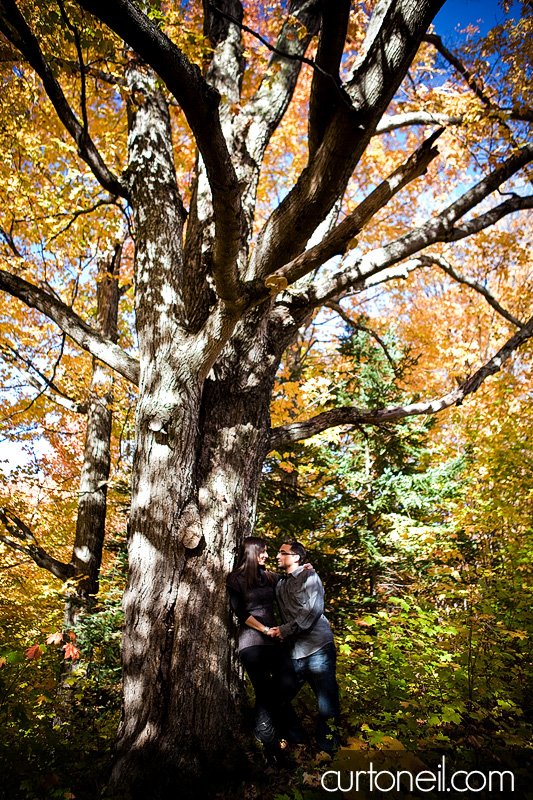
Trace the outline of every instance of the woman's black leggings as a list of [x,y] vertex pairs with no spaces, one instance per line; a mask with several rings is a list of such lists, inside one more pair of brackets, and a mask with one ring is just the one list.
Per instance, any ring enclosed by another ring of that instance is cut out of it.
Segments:
[[256,701],[255,706],[256,727],[255,732],[260,741],[267,742],[275,738],[274,725],[283,736],[287,727],[292,730],[301,728],[298,718],[291,704],[291,700],[297,693],[299,686],[290,656],[283,645],[275,643],[274,645],[252,646],[244,649],[239,654],[255,692]]

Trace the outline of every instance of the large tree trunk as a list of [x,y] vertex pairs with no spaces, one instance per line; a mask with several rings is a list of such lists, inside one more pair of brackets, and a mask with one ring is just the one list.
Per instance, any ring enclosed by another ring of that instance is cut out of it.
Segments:
[[[200,787],[237,772],[243,761],[242,724],[246,709],[225,582],[242,536],[252,533],[259,482],[270,430],[269,402],[277,361],[270,354],[252,351],[252,338],[258,326],[242,327],[204,382],[195,373],[197,339],[187,333],[186,309],[179,305],[177,286],[184,271],[181,245],[184,216],[177,200],[167,109],[150,73],[132,61],[129,74],[136,98],[142,91],[145,99],[130,114],[130,163],[136,164],[131,192],[136,224],[136,296],[141,371],[129,534],[129,578],[124,600],[125,628],[123,643],[123,716],[116,742],[116,758],[110,784],[115,791],[127,788],[134,797],[166,797],[170,788],[198,792]],[[158,281],[145,279],[153,259],[158,259]],[[261,367],[254,381],[250,376],[250,358]],[[255,347],[264,349],[265,335]],[[159,310],[154,326],[154,304]]]
[[[113,776],[114,785],[121,786],[133,780],[134,796],[158,796],[171,787],[184,787],[189,780],[193,788],[242,769],[242,725],[245,706],[224,578],[232,568],[239,539],[252,533],[257,494],[268,431],[268,388],[258,387],[252,391],[232,389],[230,375],[227,380],[208,381],[204,391],[201,418],[181,416],[182,427],[198,428],[196,460],[190,467],[195,483],[194,497],[185,504],[176,479],[176,463],[157,474],[158,494],[142,512],[142,526],[131,532],[130,554],[135,567],[135,592],[126,592],[126,631],[123,654],[125,722],[120,729],[117,747],[119,757]],[[156,536],[163,526],[164,535]]]

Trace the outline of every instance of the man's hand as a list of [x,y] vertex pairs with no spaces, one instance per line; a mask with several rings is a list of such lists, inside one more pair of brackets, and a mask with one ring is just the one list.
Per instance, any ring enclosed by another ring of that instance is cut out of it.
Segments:
[[283,641],[283,637],[280,633],[278,625],[274,627],[271,627],[269,632],[268,635],[269,636],[276,639],[280,641]]

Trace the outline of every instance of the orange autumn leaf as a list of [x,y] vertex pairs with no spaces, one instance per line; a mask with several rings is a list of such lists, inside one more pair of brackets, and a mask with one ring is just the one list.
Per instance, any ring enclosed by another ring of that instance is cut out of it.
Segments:
[[39,658],[42,654],[42,652],[39,645],[36,645],[32,646],[26,650],[26,655],[29,660],[35,659]]
[[48,644],[61,644],[63,640],[63,636],[60,632],[56,632],[56,633],[51,634],[47,637],[46,642]]
[[79,658],[81,654],[79,649],[69,642],[65,646],[64,659],[72,658],[73,661]]

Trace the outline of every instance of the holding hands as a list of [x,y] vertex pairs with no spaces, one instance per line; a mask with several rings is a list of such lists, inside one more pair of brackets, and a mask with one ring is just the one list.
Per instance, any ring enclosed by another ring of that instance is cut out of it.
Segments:
[[274,638],[280,641],[283,641],[283,638],[279,630],[279,626],[274,626],[276,627],[270,627],[270,628],[267,634],[269,637]]

